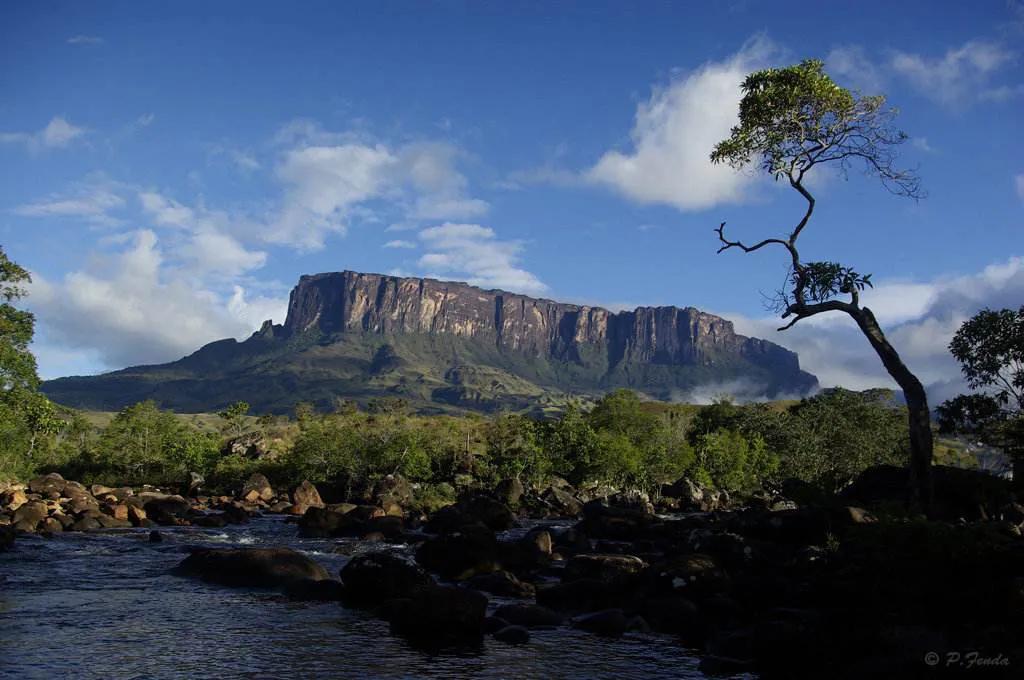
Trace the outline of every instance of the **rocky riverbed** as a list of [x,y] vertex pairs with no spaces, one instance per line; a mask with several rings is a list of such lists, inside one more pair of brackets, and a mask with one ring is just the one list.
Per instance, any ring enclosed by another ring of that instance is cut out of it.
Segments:
[[737,508],[684,480],[664,490],[660,515],[635,493],[590,500],[564,484],[531,494],[515,483],[465,494],[460,502],[425,516],[408,508],[409,493],[402,479],[385,479],[360,504],[327,504],[308,482],[285,494],[257,475],[234,497],[204,496],[194,487],[175,494],[153,489],[88,488],[52,475],[6,489],[0,497],[0,531],[9,543],[0,555],[0,637],[6,649],[4,671],[22,677],[139,675],[149,677],[305,676],[310,677],[403,677],[436,674],[446,677],[683,677],[757,675],[764,677],[931,677],[959,669],[927,663],[935,653],[944,665],[954,652],[988,660],[987,677],[1017,677],[1024,637],[1024,512],[1002,485],[955,471],[937,471],[937,490],[945,500],[932,521],[878,517],[901,485],[900,470],[879,468],[868,473],[841,499],[762,496]]

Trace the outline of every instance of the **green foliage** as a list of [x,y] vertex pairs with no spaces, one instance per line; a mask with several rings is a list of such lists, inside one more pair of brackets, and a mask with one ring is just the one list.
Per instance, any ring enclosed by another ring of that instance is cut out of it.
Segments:
[[853,269],[834,262],[809,262],[802,265],[799,272],[793,272],[791,282],[794,287],[802,283],[807,297],[810,301],[821,302],[831,299],[840,294],[849,294],[854,291],[862,291],[868,287],[873,287],[870,274],[861,275]]
[[695,479],[706,485],[732,492],[750,493],[763,487],[766,481],[773,477],[779,466],[777,455],[769,452],[763,439],[756,435],[750,440],[737,430],[720,429],[716,431],[699,435],[696,450],[696,463],[693,474]]
[[972,389],[991,390],[992,396],[1004,406],[1011,404],[1016,411],[1024,410],[1024,305],[1019,310],[1007,309],[998,310],[984,309],[959,327],[950,344],[951,353],[961,364],[963,374]]
[[224,421],[224,432],[231,436],[239,436],[245,432],[247,425],[246,417],[250,409],[250,405],[244,401],[239,401],[232,404],[222,411],[218,412],[218,416]]

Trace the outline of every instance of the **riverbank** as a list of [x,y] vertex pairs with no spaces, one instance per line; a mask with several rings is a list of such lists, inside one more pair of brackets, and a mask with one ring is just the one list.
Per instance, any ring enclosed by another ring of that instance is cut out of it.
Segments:
[[[512,483],[464,496],[459,503],[426,515],[403,508],[406,490],[402,479],[384,480],[366,504],[325,504],[309,484],[286,495],[255,477],[235,497],[167,495],[158,490],[90,489],[50,477],[4,492],[5,509],[20,490],[25,501],[7,515],[12,527],[37,518],[35,528],[74,526],[88,517],[98,523],[85,534],[147,550],[167,550],[142,540],[155,530],[175,546],[174,558],[160,561],[161,577],[172,568],[199,579],[178,579],[176,588],[212,589],[204,580],[243,587],[235,593],[265,592],[298,608],[318,599],[376,621],[413,649],[487,655],[502,645],[533,656],[551,635],[592,636],[598,656],[604,640],[648,641],[662,655],[666,639],[680,660],[699,658],[702,673],[757,673],[764,677],[931,677],[964,669],[947,663],[955,657],[993,660],[980,670],[988,677],[1014,677],[1021,659],[1024,559],[1020,530],[1024,517],[1000,483],[940,470],[936,477],[946,505],[940,522],[886,515],[887,488],[899,486],[899,470],[879,469],[863,477],[847,497],[817,501],[762,497],[733,509],[691,484],[680,483],[660,504],[673,514],[652,514],[644,498],[622,496],[584,502],[567,486],[531,494]],[[215,548],[202,531],[241,536],[271,519],[281,532],[257,545],[296,551],[260,554],[234,543],[228,552],[180,551]],[[37,546],[78,540],[69,533],[55,540],[19,537],[5,559]],[[271,577],[253,592],[251,574]],[[267,595],[250,601],[258,609]]]

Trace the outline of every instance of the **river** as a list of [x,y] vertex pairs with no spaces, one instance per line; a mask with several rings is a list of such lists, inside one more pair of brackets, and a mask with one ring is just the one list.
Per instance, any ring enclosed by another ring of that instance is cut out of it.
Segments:
[[279,517],[265,517],[223,529],[163,528],[164,542],[149,543],[147,530],[64,534],[49,538],[21,536],[11,551],[0,554],[0,676],[27,678],[288,678],[515,678],[701,678],[696,657],[671,637],[633,633],[614,641],[566,628],[533,631],[528,645],[512,646],[487,638],[479,648],[427,653],[388,633],[388,625],[365,612],[333,603],[293,602],[274,592],[222,588],[168,573],[195,546],[263,545],[292,547],[314,557],[335,576],[353,552],[370,548],[355,541],[298,538],[296,527]]

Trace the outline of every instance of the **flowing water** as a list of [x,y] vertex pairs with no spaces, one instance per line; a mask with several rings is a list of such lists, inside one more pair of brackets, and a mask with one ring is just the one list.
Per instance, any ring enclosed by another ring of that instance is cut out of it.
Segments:
[[0,677],[41,678],[399,678],[701,678],[696,657],[669,636],[631,634],[614,641],[565,628],[533,631],[528,645],[512,646],[487,638],[479,648],[427,653],[388,633],[388,625],[365,612],[330,603],[292,602],[273,592],[224,588],[169,574],[192,546],[266,545],[291,547],[312,556],[335,575],[353,552],[367,548],[357,542],[298,538],[295,526],[269,516],[245,525],[209,530],[190,528],[163,529],[162,543],[148,543],[148,531],[140,530],[19,538],[12,551],[0,554]]

